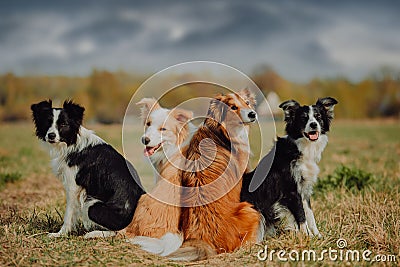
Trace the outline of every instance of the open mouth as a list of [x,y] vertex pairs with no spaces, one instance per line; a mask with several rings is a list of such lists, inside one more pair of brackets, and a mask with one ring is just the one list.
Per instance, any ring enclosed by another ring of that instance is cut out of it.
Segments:
[[162,143],[159,143],[158,145],[151,147],[153,146],[146,146],[144,150],[144,155],[147,157],[149,157],[153,155],[162,145]]
[[307,133],[305,132],[304,131],[304,136],[308,138],[310,141],[314,141],[318,140],[319,136],[319,132],[317,131],[311,131]]
[[241,121],[240,124],[246,124],[244,125],[249,124],[254,122],[258,119],[253,118],[255,119],[251,119],[248,121]]

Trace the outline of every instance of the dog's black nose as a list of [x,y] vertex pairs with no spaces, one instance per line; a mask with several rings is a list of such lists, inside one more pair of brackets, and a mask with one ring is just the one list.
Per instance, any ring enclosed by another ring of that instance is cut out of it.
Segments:
[[51,132],[52,133],[48,133],[48,139],[50,140],[54,140],[56,138],[56,134]]
[[316,129],[318,125],[317,124],[316,122],[312,122],[311,124],[310,122],[310,126],[312,129]]
[[255,119],[256,117],[256,113],[253,111],[252,111],[248,113],[248,117],[251,119]]
[[143,136],[141,140],[144,145],[146,145],[150,142],[150,138],[146,137]]

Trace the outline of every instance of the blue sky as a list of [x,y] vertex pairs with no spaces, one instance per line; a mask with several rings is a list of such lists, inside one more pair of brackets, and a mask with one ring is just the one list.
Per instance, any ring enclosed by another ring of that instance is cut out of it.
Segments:
[[260,65],[269,65],[285,78],[292,81],[304,82],[317,76],[324,77],[346,76],[356,81],[384,66],[400,67],[400,1],[244,1],[240,0],[206,1],[108,1],[104,0],[90,1],[35,1],[1,0],[0,5],[0,72],[14,71],[18,74],[49,74],[88,75],[94,67],[111,70],[121,69],[152,73],[174,64],[195,60],[208,60],[222,62],[250,74]]

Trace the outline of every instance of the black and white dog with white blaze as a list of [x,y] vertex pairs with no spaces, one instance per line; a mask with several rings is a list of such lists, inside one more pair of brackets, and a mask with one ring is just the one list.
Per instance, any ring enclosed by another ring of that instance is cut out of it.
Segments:
[[75,229],[80,220],[87,231],[98,230],[86,234],[86,237],[91,237],[115,235],[115,231],[123,229],[131,222],[139,198],[144,192],[141,187],[139,178],[133,166],[120,154],[114,148],[92,132],[82,126],[84,108],[70,101],[65,101],[62,108],[52,108],[52,101],[48,100],[32,105],[31,108],[37,137],[49,146],[52,167],[55,174],[61,181],[65,189],[67,202],[63,225],[57,233],[50,233],[49,237],[58,237],[66,235]]
[[[318,164],[321,158],[322,153],[328,142],[327,134],[330,129],[330,125],[334,115],[333,110],[338,101],[331,97],[319,98],[315,105],[301,106],[296,100],[288,100],[278,106],[284,110],[285,130],[287,135],[277,139],[274,149],[262,159],[256,169],[244,175],[241,196],[242,200],[250,202],[261,212],[266,228],[266,234],[275,235],[275,224],[285,218],[286,229],[299,230],[307,235],[321,237],[316,224],[310,201],[314,185],[317,179],[319,172]],[[250,192],[249,187],[252,181],[259,181],[259,187]]]

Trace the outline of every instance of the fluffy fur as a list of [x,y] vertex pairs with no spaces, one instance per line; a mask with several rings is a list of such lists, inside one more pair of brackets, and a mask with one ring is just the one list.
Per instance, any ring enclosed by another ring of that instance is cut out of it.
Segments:
[[232,252],[246,242],[256,242],[259,225],[260,215],[248,202],[240,202],[241,178],[247,166],[249,153],[248,136],[248,123],[256,121],[256,114],[251,106],[255,104],[254,98],[247,89],[238,94],[234,93],[217,97],[211,101],[208,112],[208,116],[193,136],[188,146],[184,148],[183,153],[187,159],[185,171],[182,171],[182,184],[188,188],[182,195],[182,201],[184,208],[182,208],[181,225],[185,241],[182,247],[168,257],[175,260],[198,260],[206,258],[217,253]]
[[[144,155],[149,158],[154,167],[155,173],[154,173],[156,184],[151,194],[144,194],[139,201],[138,207],[131,223],[125,230],[125,235],[129,238],[128,241],[141,246],[141,248],[149,252],[165,256],[176,250],[182,245],[183,239],[179,229],[179,222],[181,210],[179,206],[180,202],[180,190],[177,186],[181,186],[181,181],[177,167],[180,153],[179,148],[189,137],[193,131],[194,127],[189,121],[193,116],[192,112],[181,109],[176,109],[170,110],[161,107],[155,99],[146,98],[137,103],[141,106],[141,114],[145,128],[145,133],[142,138],[142,142],[145,146]],[[157,196],[156,200],[153,196]]]
[[[67,203],[63,225],[58,233],[50,233],[49,237],[58,237],[70,233],[77,225],[80,219],[86,230],[105,230],[118,231],[127,226],[132,219],[139,197],[144,193],[140,186],[133,180],[139,181],[134,167],[128,162],[112,147],[91,131],[84,128],[82,124],[84,108],[70,101],[65,101],[62,108],[53,108],[51,100],[38,103],[31,106],[37,137],[49,146],[51,161],[54,173],[62,182],[66,191]],[[104,235],[109,235],[110,233],[99,231]],[[96,235],[92,232],[88,237]]]
[[[334,98],[328,97],[317,100],[316,105],[302,106],[292,99],[283,103],[279,106],[284,110],[287,136],[278,139],[270,153],[263,158],[255,170],[244,175],[241,199],[252,203],[264,215],[267,232],[271,235],[275,234],[274,223],[279,219],[286,218],[287,228],[297,230],[311,236],[321,236],[316,224],[310,203],[313,187],[319,172],[318,162],[320,161],[322,153],[328,141],[327,133],[330,129],[330,125],[333,118],[334,105],[338,103]],[[263,181],[255,191],[249,193],[249,186],[252,181]],[[272,165],[270,170],[266,169],[271,161]]]

